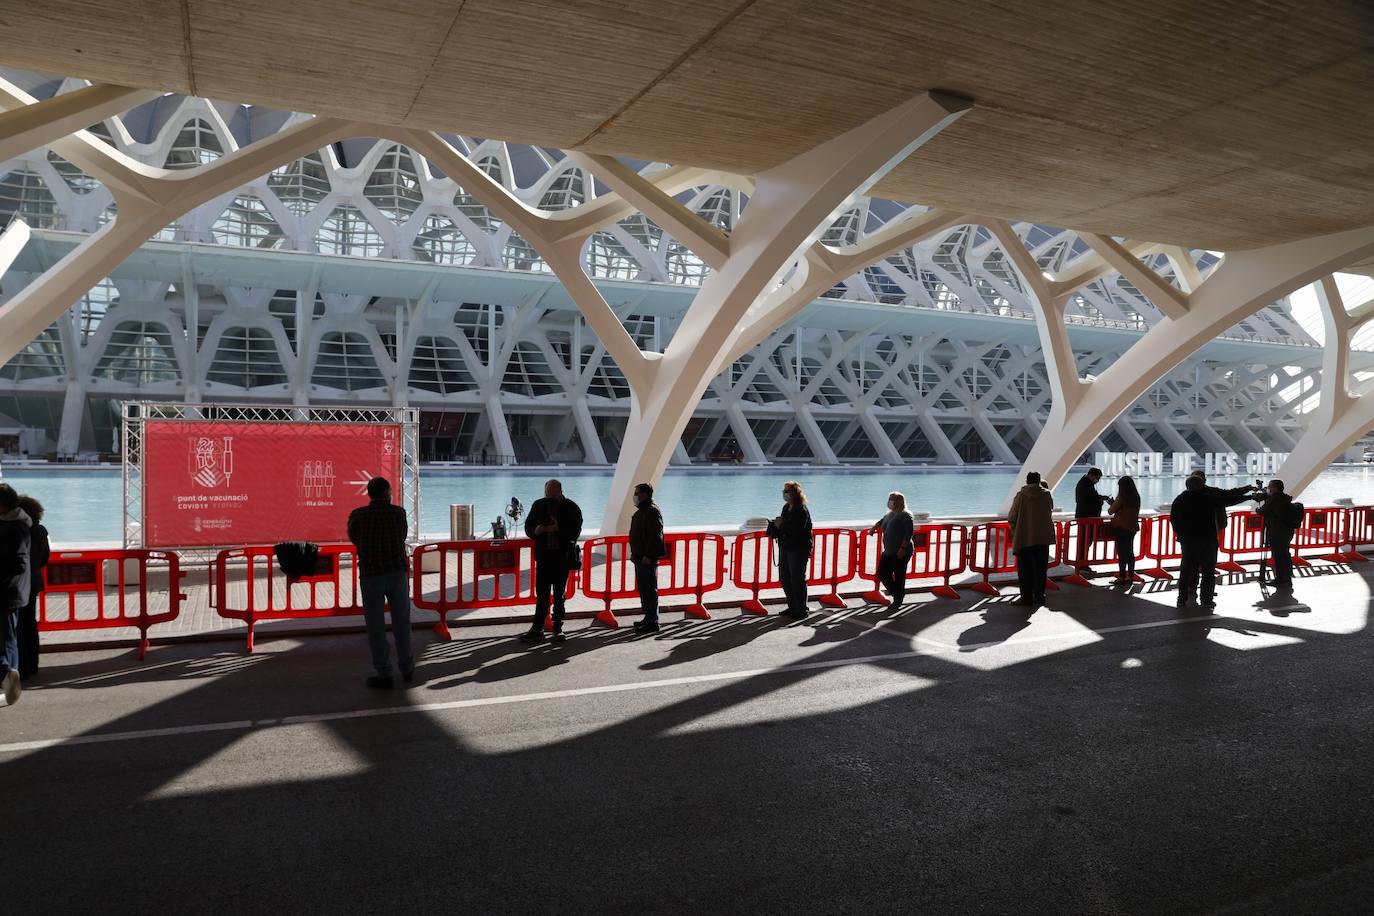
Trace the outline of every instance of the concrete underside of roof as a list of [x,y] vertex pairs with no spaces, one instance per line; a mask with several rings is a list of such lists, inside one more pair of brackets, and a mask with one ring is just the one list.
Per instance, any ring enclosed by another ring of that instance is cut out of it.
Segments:
[[533,0],[294,1],[49,0],[7,7],[0,30],[0,63],[114,83],[364,120],[755,174],[933,87],[968,96],[976,107],[873,189],[879,196],[973,213],[1215,250],[1244,249],[1362,226],[1374,206],[1374,5],[1359,0],[1196,3],[1172,0],[1129,10],[1091,0],[1038,4],[969,0],[819,3],[790,0],[660,0],[637,11],[619,0],[552,3]]

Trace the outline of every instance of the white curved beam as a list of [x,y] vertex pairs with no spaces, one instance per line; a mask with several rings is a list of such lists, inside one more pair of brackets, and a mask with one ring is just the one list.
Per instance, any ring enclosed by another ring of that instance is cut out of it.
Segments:
[[161,94],[156,91],[101,84],[96,84],[43,100],[10,108],[0,113],[0,161],[11,159],[54,142],[112,116],[118,115]]

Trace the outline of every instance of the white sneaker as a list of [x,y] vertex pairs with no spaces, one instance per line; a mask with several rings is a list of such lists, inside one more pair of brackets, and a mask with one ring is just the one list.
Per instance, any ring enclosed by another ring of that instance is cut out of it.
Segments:
[[10,669],[5,675],[3,679],[3,692],[8,706],[12,706],[17,703],[22,692],[22,688],[20,676],[18,671],[14,669]]

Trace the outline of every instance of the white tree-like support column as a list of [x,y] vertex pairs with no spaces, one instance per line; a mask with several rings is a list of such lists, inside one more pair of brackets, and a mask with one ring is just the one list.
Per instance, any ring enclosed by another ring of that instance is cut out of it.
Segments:
[[[1063,318],[1064,306],[1073,290],[1093,276],[1081,273],[1068,282],[1047,281],[1016,233],[1004,221],[988,220],[1032,299],[1053,395],[1049,419],[1022,467],[1040,472],[1051,485],[1056,485],[1103,430],[1179,364],[1220,333],[1271,302],[1343,266],[1374,254],[1374,226],[1227,254],[1221,265],[1191,291],[1161,294],[1152,281],[1141,289],[1166,315],[1112,365],[1090,382],[1078,376]],[[1104,261],[1120,263],[1135,256],[1122,246],[1097,239]],[[1014,483],[1001,508],[1005,511],[1020,484]]]
[[[835,253],[816,241],[840,210],[971,106],[967,100],[932,91],[748,180],[725,178],[721,183],[739,183],[751,191],[750,205],[729,237],[671,197],[702,175],[674,168],[645,176],[608,157],[572,154],[618,194],[618,199],[596,204],[596,210],[549,217],[526,206],[436,135],[410,131],[407,142],[435,162],[531,243],[560,279],[631,386],[631,413],[603,519],[604,532],[625,531],[632,509],[629,497],[636,482],[657,482],[679,445],[681,434],[712,378],[842,278],[951,224],[952,216],[929,213],[885,229],[854,249]],[[666,349],[661,354],[641,352],[582,267],[581,248],[595,230],[636,210],[673,229],[675,237],[712,268]],[[796,268],[785,284],[777,281],[795,262]]]
[[1325,331],[1321,378],[1320,401],[1307,427],[1276,475],[1285,482],[1286,491],[1295,495],[1300,493],[1343,451],[1374,428],[1374,398],[1368,396],[1374,385],[1367,383],[1355,391],[1349,368],[1350,343],[1357,331],[1374,318],[1374,299],[1347,310],[1334,276],[1325,276],[1316,285]]

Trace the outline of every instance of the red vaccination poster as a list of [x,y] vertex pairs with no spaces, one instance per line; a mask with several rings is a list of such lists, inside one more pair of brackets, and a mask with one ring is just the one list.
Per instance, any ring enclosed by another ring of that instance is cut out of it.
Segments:
[[207,421],[148,421],[144,425],[142,482],[143,536],[146,547],[225,546],[299,540],[332,543],[345,541],[348,512],[367,501],[365,484],[374,475],[392,481],[394,503],[403,504],[401,489],[401,427],[397,424],[247,423]]

